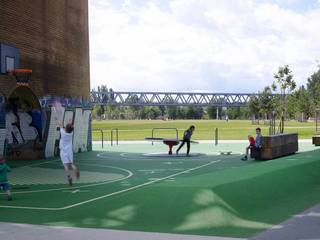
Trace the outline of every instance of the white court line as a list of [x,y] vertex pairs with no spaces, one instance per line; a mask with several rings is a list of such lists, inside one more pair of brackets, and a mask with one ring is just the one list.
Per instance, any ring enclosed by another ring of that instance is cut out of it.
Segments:
[[[39,163],[36,163],[28,165],[21,166],[13,168],[13,169],[18,168],[30,167],[35,166],[39,166],[47,163],[60,162],[62,161],[59,160],[52,160],[43,162]],[[41,161],[40,159],[39,161]]]
[[[158,160],[162,161],[164,157],[165,159],[166,160],[176,158],[182,158],[184,157],[186,161],[201,161],[208,160],[204,157],[216,156],[221,154],[211,154],[199,153],[199,155],[188,157],[184,156],[186,155],[181,154],[178,156],[174,155],[172,156],[168,155],[164,156],[141,155],[140,153],[136,153],[132,152],[131,153],[123,152],[118,152],[121,157],[125,159],[132,160],[132,159],[137,160],[135,159],[139,160],[154,161]],[[110,159],[109,152],[102,152],[98,154],[97,153],[97,157],[106,160]],[[135,156],[129,156],[133,154],[138,154]],[[166,152],[162,154],[167,154],[167,152]],[[172,160],[175,161],[177,160]]]
[[34,207],[14,206],[0,206],[0,208],[22,209],[35,210],[43,210],[54,211],[65,210],[79,206],[102,199],[106,198],[123,193],[133,190],[137,189],[154,184],[155,183],[168,179],[178,176],[182,174],[188,173],[213,164],[222,161],[220,160],[215,160],[217,161],[212,161],[208,163],[192,168],[188,169],[184,171],[173,174],[163,178],[158,179],[141,184],[122,190],[108,194],[98,197],[81,202],[63,207],[59,208],[50,208]]
[[[122,178],[96,183],[84,185],[77,186],[71,187],[56,188],[39,190],[23,191],[12,191],[13,194],[20,194],[33,193],[48,192],[52,191],[69,190],[81,188],[85,188],[89,187],[102,185],[124,180],[129,178],[133,176],[133,173],[129,170],[122,168],[104,165],[92,164],[79,163],[78,161],[78,165],[89,165],[103,167],[111,168],[120,170],[128,173],[128,175]],[[4,195],[6,193],[0,193],[0,195]]]
[[[126,169],[115,167],[103,165],[99,165],[95,164],[97,166],[114,168],[115,169],[122,170],[128,173],[129,175],[123,178],[110,181],[105,181],[101,183],[98,183],[85,185],[74,187],[69,187],[50,189],[41,190],[21,191],[13,191],[12,193],[16,194],[33,193],[45,192],[56,191],[73,189],[80,188],[90,187],[95,186],[112,183],[119,181],[121,181],[131,177],[133,174],[132,172]],[[26,165],[19,167],[16,168],[22,168],[35,166],[39,166],[44,164],[57,162],[61,162],[61,160],[52,160],[48,161]],[[108,159],[103,155],[107,152],[101,152],[96,155],[96,156],[102,159]],[[77,165],[82,165],[82,163],[80,162],[87,161],[89,160],[80,160],[76,161],[79,164]],[[0,195],[4,195],[6,193],[0,193]]]

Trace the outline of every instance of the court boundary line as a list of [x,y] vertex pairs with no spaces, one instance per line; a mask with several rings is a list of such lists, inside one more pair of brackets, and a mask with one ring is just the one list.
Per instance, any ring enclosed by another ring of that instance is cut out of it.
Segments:
[[[106,165],[100,165],[102,166],[116,169],[125,171],[125,172],[129,173],[129,175],[123,178],[114,180],[107,181],[96,183],[89,184],[85,184],[81,186],[67,187],[60,188],[46,189],[41,190],[21,191],[12,191],[13,194],[22,194],[33,193],[46,192],[55,191],[66,190],[71,189],[69,190],[75,189],[89,187],[95,186],[112,183],[115,182],[125,180],[128,178],[132,177],[134,175],[130,170],[122,168]],[[29,167],[38,166],[50,163],[61,162],[61,160],[57,159],[55,160],[51,160],[39,163],[35,163],[27,165],[15,167],[18,168],[22,168]],[[76,162],[79,162],[81,166],[82,165],[81,161],[89,161],[87,160],[79,160]],[[0,195],[4,195],[7,193],[1,193],[0,191]],[[98,155],[104,152],[100,152],[96,155],[99,157]],[[1,209],[1,204],[0,207]]]
[[[135,160],[150,161],[161,160],[161,157],[155,156],[146,156],[142,154],[141,155],[138,155],[139,153],[133,152],[117,152],[121,158],[125,160],[129,160],[133,161]],[[203,157],[217,156],[221,154],[212,154],[200,153],[200,155],[188,157],[184,154],[179,154],[181,155],[177,158],[186,158],[185,161],[208,161],[208,159],[204,159]],[[110,152],[105,151],[97,154],[97,157],[103,160],[108,160],[108,156],[106,155]],[[175,159],[178,157],[164,156],[166,161],[169,159]],[[138,156],[130,157],[128,157],[126,156],[131,154],[137,154]]]
[[[36,193],[47,192],[65,190],[73,190],[81,188],[85,188],[90,187],[102,185],[116,182],[128,179],[134,175],[130,170],[122,168],[106,165],[99,165],[100,167],[104,167],[116,169],[121,170],[128,173],[128,175],[122,178],[100,182],[88,184],[84,184],[80,186],[68,187],[57,188],[47,189],[38,190],[24,191],[12,191],[12,194],[21,194]],[[78,165],[86,165],[97,166],[97,164],[91,164],[83,163],[79,162]],[[0,193],[0,195],[4,195],[7,193]]]
[[110,193],[94,198],[74,204],[68,205],[64,207],[56,208],[35,207],[17,206],[9,206],[4,205],[0,206],[0,208],[15,209],[35,210],[39,210],[56,211],[66,210],[83,205],[89,203],[116,195],[134,190],[147,186],[163,181],[170,178],[174,177],[200,169],[221,161],[222,160],[217,160],[213,161],[208,162],[210,163],[203,164],[199,166],[188,169],[185,170],[165,177],[150,181],[125,189]]

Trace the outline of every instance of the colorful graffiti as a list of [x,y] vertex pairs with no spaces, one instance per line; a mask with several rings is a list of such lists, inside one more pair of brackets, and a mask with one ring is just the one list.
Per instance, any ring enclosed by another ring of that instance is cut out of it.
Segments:
[[47,121],[48,121],[46,133],[45,155],[45,157],[51,157],[56,155],[57,153],[57,149],[58,143],[60,136],[60,134],[57,128],[63,121],[65,109],[66,108],[62,107],[61,111],[55,111],[53,107],[51,107],[49,112],[48,110],[47,115],[49,117]]
[[91,109],[85,109],[78,107],[71,109],[66,110],[63,106],[59,111],[55,111],[52,106],[51,109],[48,113],[49,117],[47,135],[45,149],[45,157],[51,157],[57,154],[58,143],[60,136],[57,126],[61,123],[65,125],[68,123],[72,123],[74,126],[73,149],[74,152],[83,152],[88,150],[88,135],[91,116]]
[[73,150],[75,152],[80,152],[87,151],[87,149],[88,141],[87,143],[89,127],[91,115],[91,110],[84,110],[80,108],[75,108],[74,129]]
[[[60,134],[57,127],[61,124],[65,125],[71,122],[74,126],[74,137],[73,148],[74,152],[82,152],[91,150],[91,126],[91,110],[86,103],[81,106],[82,100],[73,100],[55,97],[55,98],[46,97],[45,100],[39,100],[33,95],[26,97],[29,90],[19,88],[6,102],[6,98],[0,94],[0,156],[5,154],[9,158],[19,158],[23,159],[30,158],[34,159],[39,158],[56,156],[58,152]],[[60,107],[58,112],[53,105],[53,103],[59,101]],[[61,103],[66,105],[61,106]],[[39,101],[42,105],[40,107]]]
[[5,142],[6,134],[5,115],[5,98],[0,92],[0,156],[3,155],[4,155]]

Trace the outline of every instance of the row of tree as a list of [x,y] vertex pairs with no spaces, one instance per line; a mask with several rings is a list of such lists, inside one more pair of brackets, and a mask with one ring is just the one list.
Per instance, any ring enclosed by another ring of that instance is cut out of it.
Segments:
[[[294,80],[294,76],[287,65],[283,67],[279,67],[278,71],[274,76],[275,82],[271,85],[266,87],[255,97],[251,98],[248,107],[225,109],[227,108],[205,107],[178,107],[172,106],[150,107],[132,106],[128,107],[106,106],[94,106],[93,113],[93,118],[98,119],[216,119],[217,117],[220,119],[269,119],[275,116],[278,118],[294,119],[304,121],[314,116],[316,108],[320,108],[320,68],[307,79],[307,84],[297,88]],[[97,91],[105,92],[107,91],[111,92],[114,91],[106,86],[100,86]]]
[[[261,91],[259,96],[251,98],[249,105],[249,111],[252,118],[271,118],[272,114],[276,116],[281,116],[287,119],[293,119],[303,121],[315,116],[316,109],[320,108],[320,68],[307,79],[306,86],[302,85],[297,89],[293,74],[287,65],[279,68],[278,73],[274,76],[276,80],[271,86],[267,86]],[[277,87],[282,91],[277,91]]]

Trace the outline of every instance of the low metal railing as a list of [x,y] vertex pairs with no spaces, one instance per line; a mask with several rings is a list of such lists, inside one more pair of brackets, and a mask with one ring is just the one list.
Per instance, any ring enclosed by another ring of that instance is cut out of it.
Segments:
[[[154,134],[155,130],[175,130],[176,134],[176,139],[180,138],[179,137],[179,133],[177,128],[152,128],[152,138],[154,138]],[[154,145],[153,142],[152,140],[152,145]]]
[[115,133],[116,140],[116,145],[120,144],[119,143],[119,132],[118,128],[113,128],[115,129],[111,129],[110,134],[110,140],[111,146],[113,146],[114,138],[114,131]]
[[91,131],[93,132],[97,132],[101,133],[101,145],[103,149],[104,147],[104,133],[102,129],[95,129]]

